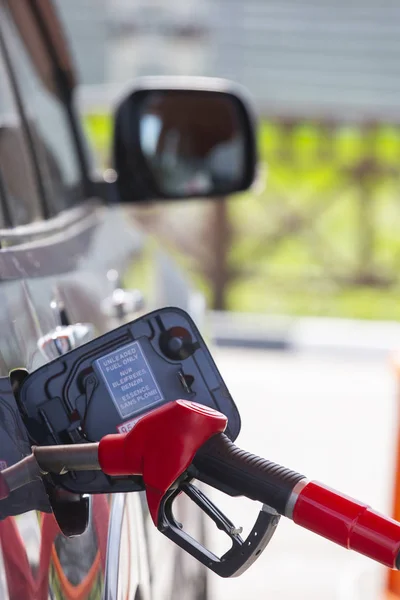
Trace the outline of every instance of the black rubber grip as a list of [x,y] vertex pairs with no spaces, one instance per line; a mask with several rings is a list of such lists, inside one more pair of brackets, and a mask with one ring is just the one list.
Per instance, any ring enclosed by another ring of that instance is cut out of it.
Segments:
[[239,448],[224,434],[218,434],[209,439],[196,454],[193,463],[196,469],[196,478],[231,495],[242,495],[268,505],[276,510],[279,514],[284,514],[285,507],[296,484],[306,477],[298,473],[265,459],[252,454]]

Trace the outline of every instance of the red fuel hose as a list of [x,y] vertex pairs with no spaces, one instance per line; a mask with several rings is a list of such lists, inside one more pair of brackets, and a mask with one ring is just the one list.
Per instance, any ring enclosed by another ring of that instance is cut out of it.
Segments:
[[305,481],[305,485],[294,500],[293,512],[292,517],[294,522],[338,544],[367,556],[391,568],[399,569],[400,533],[400,524],[374,511],[367,505],[344,495],[323,485],[313,481],[309,482]]
[[400,523],[386,517],[374,511],[367,505],[328,488],[322,484],[308,480],[302,475],[240,449],[223,434],[218,434],[207,441],[197,453],[194,460],[197,478],[231,495],[242,495],[261,502],[275,509],[280,514],[292,519],[295,523],[316,533],[336,543],[365,555],[391,568],[400,569]]

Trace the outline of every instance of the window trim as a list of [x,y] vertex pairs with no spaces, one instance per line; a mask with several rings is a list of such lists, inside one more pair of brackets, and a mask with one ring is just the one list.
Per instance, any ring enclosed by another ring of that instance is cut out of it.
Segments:
[[[47,237],[63,231],[72,225],[80,222],[86,218],[96,213],[103,205],[100,201],[93,199],[89,199],[81,205],[73,206],[60,212],[56,215],[46,220],[33,222],[25,225],[14,226],[9,229],[4,229],[0,228],[0,241],[10,243],[20,243],[29,239],[30,241],[36,238]],[[0,174],[0,183],[1,181],[1,172]]]

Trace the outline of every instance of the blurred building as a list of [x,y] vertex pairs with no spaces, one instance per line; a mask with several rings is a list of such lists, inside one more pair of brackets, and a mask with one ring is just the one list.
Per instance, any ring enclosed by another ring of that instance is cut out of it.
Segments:
[[53,0],[67,30],[68,38],[74,50],[75,60],[79,70],[80,80],[85,84],[93,84],[104,83],[107,79],[107,64],[109,49],[109,26],[107,9],[109,4],[109,0]]
[[400,86],[400,4],[391,0],[323,0],[174,0],[68,0],[56,0],[77,48],[82,77],[85,83],[120,82],[142,74],[200,74],[224,76],[243,83],[251,92],[262,110],[285,112],[289,114],[341,113],[349,118],[398,114],[399,108]]
[[152,0],[138,0],[131,2],[124,0],[109,0],[110,43],[107,75],[109,81],[118,82],[123,81],[130,77],[141,75],[180,74],[203,74],[207,69],[207,65],[212,58],[210,54],[209,42],[212,15],[209,0],[182,0],[171,2]]

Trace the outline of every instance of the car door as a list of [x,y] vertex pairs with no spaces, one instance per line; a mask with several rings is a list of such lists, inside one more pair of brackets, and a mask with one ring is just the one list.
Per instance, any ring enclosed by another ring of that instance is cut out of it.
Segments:
[[[35,44],[40,28],[35,17],[34,3],[20,2],[26,9],[16,20],[10,2],[0,1],[0,190],[1,210],[0,237],[0,429],[0,468],[8,467],[30,452],[30,446],[15,400],[14,392],[21,378],[53,357],[113,327],[120,316],[114,310],[112,280],[107,274],[124,271],[133,261],[140,262],[143,252],[143,236],[127,224],[119,209],[110,209],[89,193],[87,159],[82,160],[83,145],[77,145],[77,131],[57,86],[57,79],[48,68],[45,45]],[[0,596],[11,600],[61,598],[80,600],[99,598],[134,598],[138,589],[145,600],[149,593],[146,546],[139,497],[97,495],[89,499],[56,493],[37,482],[12,493],[8,499],[0,501]],[[129,567],[121,561],[121,548],[125,557],[130,556]]]
[[[97,187],[91,185],[94,173],[69,93],[59,72],[60,65],[71,78],[69,59],[60,51],[61,59],[53,61],[54,44],[60,44],[59,24],[53,20],[55,40],[49,39],[48,24],[52,16],[50,2],[0,0],[0,52],[2,84],[0,92],[0,197],[1,204],[0,251],[0,426],[0,467],[11,465],[31,451],[15,400],[15,393],[25,375],[56,356],[148,310],[167,304],[174,304],[190,310],[194,305],[190,291],[175,266],[160,249],[156,250],[122,208],[105,204],[96,194]],[[146,518],[148,511],[138,494],[82,498],[45,489],[40,482],[22,489],[0,503],[0,583],[4,598],[41,600],[49,597],[82,600],[94,598],[149,598],[150,586],[154,598],[176,597],[177,589],[188,597],[198,597],[196,583],[200,573],[200,588],[204,582],[204,570],[191,558],[191,569],[181,569],[183,553],[157,532]],[[126,273],[135,285],[138,280],[145,299],[144,305],[137,290],[128,288]],[[148,287],[142,273],[151,271]],[[189,590],[186,585],[187,575],[193,584]]]

